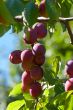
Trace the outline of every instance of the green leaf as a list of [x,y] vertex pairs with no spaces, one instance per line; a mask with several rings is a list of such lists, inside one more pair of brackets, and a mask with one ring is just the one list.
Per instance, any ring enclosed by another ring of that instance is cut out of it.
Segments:
[[28,93],[24,93],[23,95],[26,101],[27,100],[34,100],[32,96]]
[[13,102],[14,101],[23,99],[23,96],[21,88],[21,83],[20,83],[16,85],[10,93],[8,98],[7,103]]
[[67,2],[69,1],[64,1],[61,5],[61,16],[64,17],[69,17],[70,15],[70,13],[71,3]]
[[2,1],[4,0],[0,0],[0,15],[3,19],[6,25],[9,24],[9,25],[14,23],[13,17],[12,16],[6,6],[4,2]]
[[23,100],[19,100],[15,101],[9,104],[6,110],[19,110],[25,103],[25,101]]
[[57,20],[59,18],[60,14],[60,9],[58,5],[57,6],[57,2],[56,4],[53,0],[46,0],[46,7],[48,14],[49,17],[53,20]]
[[[54,70],[53,72],[51,66],[47,66],[48,64],[48,63],[44,65],[44,77],[47,82],[49,82],[50,85],[54,85],[56,81],[57,80],[59,79],[56,77],[55,76]],[[56,80],[56,78],[57,78],[57,79]]]
[[[72,105],[73,107],[72,103],[69,103],[73,101],[73,94],[72,96],[73,92],[73,89],[72,91],[64,92],[63,93],[56,96],[50,103],[52,105],[56,107],[64,107],[64,110],[72,110]],[[70,100],[71,100],[71,101],[70,102]],[[68,107],[69,107],[69,108],[68,109]]]
[[22,94],[21,85],[21,83],[20,83],[16,85],[10,93],[9,96],[19,96],[17,95]]
[[61,83],[57,82],[55,85],[54,89],[55,91],[55,95],[57,95],[62,93],[66,90],[64,90],[64,85]]
[[61,60],[60,56],[56,56],[53,61],[52,68],[52,69],[55,73],[55,75],[57,75],[59,71],[60,64]]
[[6,26],[2,24],[0,24],[0,36],[1,38],[3,34],[7,32],[10,28],[10,26]]
[[13,16],[21,15],[22,11],[24,10],[24,6],[30,1],[28,0],[6,0],[5,2],[9,10]]
[[33,2],[31,2],[27,4],[24,9],[23,16],[24,21],[26,21],[29,26],[31,26],[35,23],[37,22],[38,12],[38,10]]

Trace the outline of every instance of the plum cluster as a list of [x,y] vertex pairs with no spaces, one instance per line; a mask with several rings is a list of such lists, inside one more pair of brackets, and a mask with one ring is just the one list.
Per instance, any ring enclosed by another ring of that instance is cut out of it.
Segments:
[[40,82],[39,82],[43,77],[43,68],[41,66],[44,64],[45,60],[45,53],[46,51],[44,45],[41,44],[37,42],[37,39],[41,39],[45,37],[47,33],[47,30],[44,24],[42,23],[37,23],[33,26],[31,27],[33,28],[28,28],[26,32],[24,33],[23,38],[24,42],[31,45],[31,49],[26,49],[22,51],[20,50],[14,50],[9,56],[9,60],[10,58],[11,63],[16,64],[22,63],[21,64],[21,65],[24,71],[22,75],[22,79],[21,77],[22,83],[22,89],[23,93],[26,92],[30,93],[31,96],[35,98],[37,98],[42,92],[42,87]]
[[69,60],[66,65],[65,68],[65,70],[67,74],[69,77],[70,78],[66,81],[65,86],[65,91],[73,90],[73,60]]

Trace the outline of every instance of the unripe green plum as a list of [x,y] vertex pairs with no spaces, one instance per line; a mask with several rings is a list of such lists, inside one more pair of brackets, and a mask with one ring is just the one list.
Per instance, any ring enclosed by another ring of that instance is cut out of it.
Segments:
[[43,69],[39,66],[35,66],[32,70],[31,68],[30,75],[33,80],[41,80],[43,76]]
[[29,90],[30,95],[34,98],[36,98],[40,96],[42,92],[42,88],[40,83],[38,82],[34,82],[31,86]]
[[66,65],[65,68],[66,73],[68,74],[70,78],[73,77],[73,60],[69,60]]
[[66,81],[65,86],[65,91],[73,90],[73,78],[70,78],[70,79]]
[[16,64],[18,64],[22,62],[21,59],[21,52],[23,51],[19,50],[15,50],[12,52],[11,53],[9,56],[9,61],[10,59],[11,63]]
[[30,44],[34,44],[37,40],[37,31],[34,29],[32,29],[28,28],[28,31],[25,33],[24,34],[23,38],[25,42],[25,43]]

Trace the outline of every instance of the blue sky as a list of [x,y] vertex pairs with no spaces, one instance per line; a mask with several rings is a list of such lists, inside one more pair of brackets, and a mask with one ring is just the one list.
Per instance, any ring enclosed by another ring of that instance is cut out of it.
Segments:
[[9,30],[8,32],[1,37],[0,38],[0,71],[2,71],[4,71],[2,73],[0,72],[1,74],[0,75],[0,79],[4,78],[2,79],[6,80],[7,84],[12,83],[10,79],[9,70],[9,66],[8,68],[9,63],[9,59],[8,58],[10,53],[14,50],[15,50],[16,46],[16,44],[17,44],[19,40],[17,35],[11,32],[13,31]]

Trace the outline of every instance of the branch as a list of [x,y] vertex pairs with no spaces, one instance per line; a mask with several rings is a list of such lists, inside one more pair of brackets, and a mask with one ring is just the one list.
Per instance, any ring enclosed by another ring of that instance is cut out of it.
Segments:
[[64,23],[67,29],[71,40],[71,44],[73,44],[73,34],[70,26],[68,21],[64,22]]
[[[57,22],[61,21],[59,22],[64,23],[67,29],[71,40],[71,44],[73,44],[73,34],[71,28],[69,24],[69,21],[73,21],[73,17],[66,18],[62,17],[58,17],[60,18],[56,21],[57,20],[52,20]],[[39,17],[37,19],[38,22],[48,22],[50,19],[51,18]],[[17,15],[14,19],[18,22],[23,23],[23,18],[20,14],[18,17]]]

